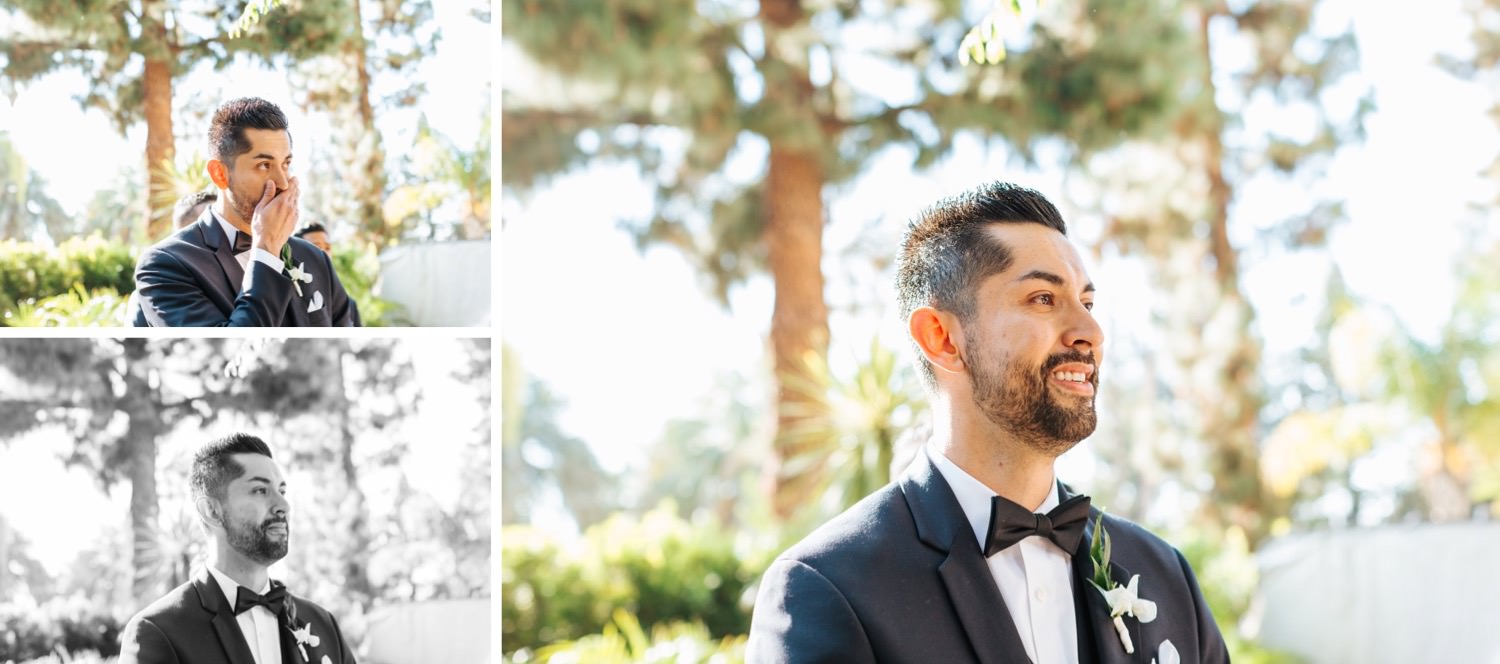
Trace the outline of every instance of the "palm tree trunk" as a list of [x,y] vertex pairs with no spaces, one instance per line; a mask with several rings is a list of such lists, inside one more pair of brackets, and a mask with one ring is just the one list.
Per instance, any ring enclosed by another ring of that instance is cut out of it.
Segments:
[[[825,355],[828,342],[828,317],[821,264],[824,217],[822,191],[826,178],[820,153],[813,146],[797,145],[772,135],[765,195],[767,216],[763,233],[775,294],[770,339],[778,388],[778,418],[775,450],[771,464],[773,510],[779,518],[786,519],[810,496],[804,495],[816,482],[816,469],[792,469],[786,462],[803,451],[795,432],[799,423],[808,419],[817,400],[803,391],[787,387],[807,374],[807,354]],[[806,46],[794,46],[795,52],[779,52],[768,46],[767,58],[780,57],[792,72],[790,89],[782,90],[796,115],[811,116],[813,88],[806,66]],[[799,0],[761,0],[761,16],[768,24],[768,41],[775,40],[778,34],[807,21]]]
[[[171,186],[164,174],[158,172],[159,166],[172,160],[175,154],[172,115],[172,74],[165,18],[166,7],[161,0],[144,0],[142,7],[141,29],[143,38],[150,46],[142,51],[146,54],[143,84],[143,109],[147,127],[146,154],[148,177],[148,201],[154,200],[170,191]],[[173,228],[169,208],[153,211],[148,203],[146,213],[146,235],[148,240],[154,241],[166,235]]]
[[1238,324],[1233,327],[1239,336],[1233,340],[1233,349],[1217,368],[1223,400],[1204,410],[1203,434],[1213,447],[1210,468],[1215,479],[1214,501],[1211,508],[1216,521],[1223,526],[1238,526],[1244,531],[1253,549],[1268,532],[1266,495],[1260,473],[1255,430],[1260,404],[1256,371],[1260,345],[1249,333],[1253,312],[1240,288],[1238,254],[1229,241],[1228,212],[1233,192],[1223,172],[1224,150],[1222,139],[1225,118],[1215,102],[1216,91],[1212,78],[1210,24],[1220,6],[1209,2],[1198,14],[1198,34],[1202,63],[1203,100],[1208,106],[1205,123],[1194,125],[1209,186],[1209,253],[1213,257],[1221,307],[1231,312]]
[[359,135],[354,138],[356,167],[361,175],[355,179],[356,188],[354,195],[358,205],[357,216],[361,228],[365,230],[369,239],[382,248],[392,240],[384,219],[382,203],[386,184],[380,135],[375,126],[371,100],[371,77],[367,55],[368,43],[364,35],[361,0],[352,2],[355,24],[355,33],[345,46],[345,53],[352,63],[357,78],[358,90],[355,98],[359,123]]
[[148,352],[145,339],[127,339],[123,341],[125,351],[124,394],[118,409],[130,415],[125,439],[122,444],[126,446],[130,487],[130,515],[133,544],[132,555],[133,570],[132,595],[139,605],[143,606],[156,598],[164,590],[160,584],[162,564],[157,534],[158,499],[155,474],[157,455],[157,439],[163,428],[154,391],[148,381]]

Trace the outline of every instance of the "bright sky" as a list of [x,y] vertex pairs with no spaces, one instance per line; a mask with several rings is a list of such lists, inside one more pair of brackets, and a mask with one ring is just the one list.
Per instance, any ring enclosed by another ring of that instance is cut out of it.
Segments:
[[[720,373],[761,371],[772,296],[769,279],[761,277],[734,291],[731,312],[709,300],[696,272],[676,251],[657,247],[640,254],[616,220],[645,218],[652,206],[652,194],[631,168],[602,164],[561,178],[521,199],[503,200],[504,337],[528,372],[545,382],[568,403],[559,420],[563,430],[587,440],[608,468],[635,468],[668,419],[700,415],[697,405]],[[1495,184],[1480,176],[1500,147],[1500,133],[1487,113],[1493,92],[1479,85],[1456,80],[1433,65],[1437,52],[1464,55],[1470,28],[1457,0],[1424,4],[1417,21],[1406,4],[1330,0],[1321,4],[1319,26],[1331,31],[1354,20],[1362,59],[1361,78],[1375,85],[1377,110],[1368,117],[1366,145],[1342,154],[1323,181],[1286,184],[1259,181],[1236,192],[1235,242],[1247,244],[1253,228],[1281,220],[1283,211],[1312,190],[1343,195],[1352,221],[1333,234],[1331,249],[1357,295],[1391,306],[1418,335],[1430,338],[1452,305],[1451,281],[1444,270],[1457,246],[1456,223],[1475,214],[1469,206],[1493,201]],[[862,232],[894,251],[903,223],[933,201],[998,176],[1052,193],[1062,190],[1060,172],[1016,172],[1000,151],[988,153],[974,141],[961,141],[953,157],[931,173],[912,173],[907,154],[891,153],[873,163],[864,177],[830,197],[825,248],[837,252]],[[1252,266],[1245,285],[1257,305],[1268,357],[1306,344],[1318,303],[1290,295],[1322,292],[1325,275],[1303,259],[1289,258]],[[877,330],[891,347],[904,348],[900,326],[882,311],[857,318],[835,315],[833,361],[863,349]],[[1139,275],[1090,266],[1104,294],[1123,298]],[[863,301],[891,302],[889,282],[853,284]],[[1268,124],[1284,130],[1298,121],[1253,108],[1247,122]],[[847,301],[852,287],[830,279],[830,301]],[[825,272],[847,275],[838,256],[825,258]],[[514,87],[525,65],[510,59],[505,66]],[[1229,63],[1244,55],[1229,44],[1215,54]]]
[[[139,122],[122,138],[105,115],[97,110],[82,111],[76,100],[88,89],[85,76],[66,68],[23,86],[14,101],[0,96],[0,123],[29,166],[44,178],[47,192],[70,214],[81,214],[96,191],[113,182],[121,169],[144,170],[145,124]],[[425,113],[432,127],[460,146],[470,149],[477,139],[490,76],[489,27],[468,14],[476,2],[434,1],[434,23],[442,34],[434,55],[421,63],[412,78],[425,82],[428,92],[416,109],[377,110],[377,121],[385,147],[392,159],[412,144],[419,113]],[[295,102],[284,72],[242,62],[217,73],[204,64],[174,82],[174,110],[179,112],[193,99],[209,107],[233,97],[259,96],[278,104],[288,116],[298,151],[293,170],[305,179],[313,151],[332,149],[328,119],[321,114],[305,114]],[[178,159],[204,150],[205,137],[185,135],[183,120],[176,121]],[[391,81],[376,79],[376,95],[393,89]],[[87,159],[80,155],[86,145]]]
[[[105,529],[122,530],[129,526],[129,486],[124,482],[106,495],[84,469],[66,467],[59,459],[71,449],[69,437],[52,429],[37,429],[21,437],[0,442],[0,515],[29,542],[28,551],[55,575],[67,569],[78,553],[94,543]],[[439,504],[451,509],[456,503],[461,486],[457,480],[465,467],[463,448],[473,437],[472,431],[484,414],[470,387],[452,376],[466,364],[467,351],[453,338],[423,338],[400,343],[398,354],[409,354],[415,369],[414,381],[423,392],[416,414],[390,433],[393,439],[409,441],[410,453],[400,466],[414,490],[431,495]],[[238,431],[256,432],[256,423],[240,415],[226,415],[209,430],[177,429],[158,442],[159,462],[184,453],[210,439]],[[315,494],[290,487],[293,514],[318,507],[307,503]],[[158,477],[159,493],[185,491],[185,478]],[[372,510],[378,508],[379,496],[392,495],[393,487],[388,491],[370,491]],[[0,373],[0,391],[15,391],[5,375]],[[274,451],[277,442],[273,434],[262,434]],[[296,470],[283,468],[284,475]]]

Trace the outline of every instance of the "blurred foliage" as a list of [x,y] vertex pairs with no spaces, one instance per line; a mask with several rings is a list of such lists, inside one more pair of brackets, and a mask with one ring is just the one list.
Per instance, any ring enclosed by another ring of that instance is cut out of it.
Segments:
[[701,623],[672,622],[655,624],[648,635],[634,615],[622,609],[617,609],[601,634],[593,634],[574,641],[555,644],[541,649],[534,660],[506,658],[506,662],[536,661],[557,664],[595,662],[627,662],[643,664],[673,663],[696,664],[732,664],[744,661],[746,640],[745,636],[731,636],[715,639]]
[[70,292],[34,301],[24,301],[17,306],[13,316],[5,319],[5,325],[11,327],[103,327],[124,325],[128,298],[107,289],[85,290],[81,284],[75,284]]
[[96,234],[85,238],[70,238],[54,249],[10,240],[0,241],[0,309],[6,313],[0,323],[10,325],[10,319],[23,304],[38,307],[41,300],[60,295],[70,297],[80,288],[92,299],[101,291],[130,294],[134,289],[135,257],[129,248],[103,239]]
[[38,241],[40,235],[49,235],[54,238],[61,237],[70,229],[73,221],[63,210],[60,204],[47,194],[45,181],[29,168],[24,158],[11,143],[9,130],[0,130],[0,240]]
[[740,556],[730,532],[707,521],[691,523],[676,516],[676,506],[667,502],[639,517],[620,513],[588,529],[577,546],[567,546],[540,531],[524,526],[509,526],[502,531],[501,639],[508,654],[601,632],[617,610],[628,611],[647,629],[669,622],[698,621],[714,639],[748,632],[750,620],[747,592],[770,559],[764,555]]
[[338,278],[350,298],[358,308],[361,324],[365,327],[380,327],[410,325],[403,305],[374,295],[373,290],[380,277],[380,263],[377,251],[373,246],[357,247],[347,243],[341,243],[334,248],[331,258]]
[[79,653],[84,659],[62,661],[92,661],[87,657],[96,654],[112,657],[120,652],[119,635],[124,623],[93,600],[80,594],[69,597],[52,599],[39,605],[0,603],[0,661],[24,660],[54,656],[56,652]]
[[524,375],[517,363],[509,362],[507,372],[517,372],[507,387],[524,382],[520,388],[503,391],[508,402],[516,404],[509,412],[514,414],[502,432],[502,475],[508,479],[502,486],[502,522],[508,524],[529,523],[538,516],[538,507],[545,504],[547,493],[554,491],[559,492],[566,511],[582,529],[597,523],[618,506],[617,480],[603,469],[586,443],[558,428],[557,415],[564,405],[544,383]]
[[926,396],[913,371],[896,352],[882,345],[878,337],[872,337],[867,355],[855,357],[847,377],[830,368],[822,355],[804,355],[805,369],[784,379],[787,388],[803,393],[801,418],[787,433],[792,443],[788,462],[799,481],[786,487],[790,500],[810,507],[819,515],[818,522],[838,514],[891,481],[898,437],[914,423],[916,415],[925,408]]

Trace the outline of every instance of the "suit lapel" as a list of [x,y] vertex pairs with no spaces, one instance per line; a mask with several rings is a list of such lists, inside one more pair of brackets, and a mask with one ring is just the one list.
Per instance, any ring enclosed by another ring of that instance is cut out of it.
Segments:
[[[1092,649],[1100,664],[1127,664],[1150,661],[1142,658],[1147,646],[1142,642],[1140,623],[1136,618],[1126,616],[1123,620],[1135,649],[1135,654],[1127,653],[1110,616],[1110,610],[1104,596],[1090,581],[1093,575],[1093,562],[1089,554],[1094,536],[1094,523],[1101,512],[1093,507],[1078,553],[1072,559],[1075,585],[1081,590],[1075,596],[1075,603],[1081,594],[1083,602],[1074,608],[1079,617],[1079,649],[1081,658],[1085,648],[1084,640],[1092,636]],[[1111,559],[1110,566],[1110,578],[1117,584],[1127,586],[1131,573]],[[1071,494],[1066,485],[1061,485],[1064,493]]]
[[1002,662],[1029,662],[1024,645],[961,508],[951,489],[925,454],[912,464],[902,481],[902,489],[914,519],[919,539],[929,546],[949,554],[937,570],[970,643],[981,662],[998,664]]
[[256,664],[247,642],[238,624],[234,613],[218,584],[205,568],[194,580],[194,585],[197,590],[203,608],[212,615],[211,621],[215,633],[230,664]]
[[210,208],[204,211],[198,222],[205,246],[213,250],[216,258],[223,271],[225,281],[223,285],[227,291],[232,302],[239,292],[244,276],[244,269],[233,255],[232,241],[226,237],[222,227]]

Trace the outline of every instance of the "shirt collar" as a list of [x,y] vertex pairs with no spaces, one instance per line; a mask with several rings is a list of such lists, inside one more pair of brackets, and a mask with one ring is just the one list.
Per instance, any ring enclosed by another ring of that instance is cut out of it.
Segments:
[[[958,466],[941,453],[930,446],[924,446],[924,451],[951,488],[973,530],[981,551],[985,546],[992,507],[991,498],[998,494]],[[1051,489],[1036,513],[1045,513],[1056,507],[1060,502],[1056,480],[1054,476]]]
[[[227,599],[232,608],[237,602],[237,591],[241,586],[236,582],[225,574],[211,565],[207,565],[207,569],[215,580]],[[266,582],[258,594],[264,595],[271,590],[271,586],[269,576]]]
[[223,230],[225,238],[228,243],[232,254],[234,253],[234,241],[237,230],[231,223],[213,211],[210,206],[208,212],[214,220],[218,222],[220,228]]

